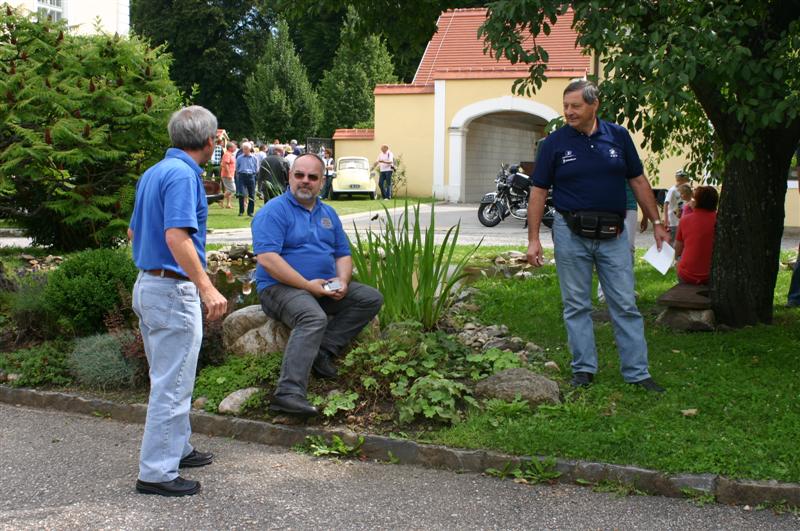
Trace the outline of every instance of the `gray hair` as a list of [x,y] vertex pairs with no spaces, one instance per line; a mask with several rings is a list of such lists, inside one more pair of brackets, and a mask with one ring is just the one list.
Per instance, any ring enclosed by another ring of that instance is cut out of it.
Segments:
[[590,81],[583,79],[578,79],[570,82],[564,90],[563,95],[574,92],[581,91],[584,102],[591,105],[598,101],[599,97],[599,91],[596,85]]
[[173,146],[180,149],[189,150],[198,150],[203,148],[210,138],[215,138],[217,127],[217,119],[210,111],[201,106],[193,105],[181,109],[172,114],[168,124],[169,135]]

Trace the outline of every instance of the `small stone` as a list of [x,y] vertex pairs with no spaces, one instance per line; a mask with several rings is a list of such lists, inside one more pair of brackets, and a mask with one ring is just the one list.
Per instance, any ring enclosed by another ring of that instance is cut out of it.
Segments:
[[550,371],[555,372],[560,372],[560,368],[558,364],[551,360],[550,361],[546,361],[544,364],[544,368]]
[[256,387],[252,387],[244,389],[238,390],[228,395],[220,404],[218,408],[218,412],[224,414],[231,414],[235,415],[239,414],[245,401],[258,392],[260,389]]
[[515,278],[524,280],[529,279],[534,277],[534,275],[532,272],[525,270],[521,270],[523,271],[519,271],[512,277]]
[[494,263],[497,265],[502,265],[507,263],[507,261],[504,257],[500,256],[499,256],[495,258]]
[[193,402],[192,407],[193,409],[202,410],[204,409],[208,401],[208,397],[199,397]]
[[12,383],[17,381],[21,379],[23,375],[16,373],[8,373],[6,376],[6,380],[8,383]]
[[29,261],[34,260],[37,258],[29,254],[21,254],[20,257],[22,260]]
[[477,326],[475,323],[470,322],[464,324],[463,328],[465,331],[474,330],[478,327]]
[[357,422],[357,417],[354,415],[348,415],[346,418],[346,422],[349,424],[353,424]]
[[0,382],[5,382],[7,379],[7,375],[5,372],[5,371],[0,370]]
[[698,415],[698,409],[694,408],[690,408],[690,409],[681,410],[682,415],[685,417],[693,417]]
[[248,255],[249,249],[249,244],[233,244],[227,254],[229,259],[233,261],[240,260]]
[[525,345],[525,349],[530,352],[543,352],[544,350],[543,348],[539,346],[532,342],[527,342]]
[[484,333],[489,336],[494,337],[505,336],[508,332],[508,326],[500,324],[502,325],[493,325],[489,326],[484,329]]
[[525,253],[518,251],[514,250],[510,250],[503,254],[504,257],[510,260],[514,261],[523,262],[527,262],[527,257]]

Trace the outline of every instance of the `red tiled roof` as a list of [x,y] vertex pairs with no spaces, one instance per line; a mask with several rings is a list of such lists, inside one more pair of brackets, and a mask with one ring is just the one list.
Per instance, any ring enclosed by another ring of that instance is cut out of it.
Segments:
[[353,139],[370,140],[374,139],[374,129],[336,129],[333,135],[333,140]]
[[[438,29],[428,44],[413,81],[414,85],[426,85],[432,83],[434,79],[441,78],[438,74],[445,73],[447,78],[493,77],[488,74],[494,72],[500,74],[494,77],[521,77],[528,73],[528,65],[519,63],[514,65],[505,57],[498,61],[483,52],[484,43],[477,35],[478,29],[485,20],[487,12],[485,8],[452,9],[441,14],[437,23]],[[577,35],[571,27],[574,14],[570,11],[560,17],[547,36],[541,34],[536,41],[547,50],[549,57],[547,72],[548,77],[575,77],[584,75],[590,66],[590,56],[582,55],[580,49],[575,47]],[[526,48],[530,46],[532,39],[529,35],[526,41]],[[456,72],[464,73],[458,77],[452,74]],[[478,71],[481,75],[472,75]]]

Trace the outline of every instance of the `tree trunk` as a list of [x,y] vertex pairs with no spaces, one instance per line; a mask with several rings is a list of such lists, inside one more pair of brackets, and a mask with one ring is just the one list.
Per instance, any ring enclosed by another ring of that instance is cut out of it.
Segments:
[[[779,255],[784,222],[784,204],[787,186],[787,178],[792,152],[783,138],[767,138],[756,152],[756,158],[751,162],[736,157],[726,164],[718,214],[711,275],[711,300],[717,323],[733,327],[772,322],[774,292],[779,264]],[[727,152],[730,146],[724,146]]]

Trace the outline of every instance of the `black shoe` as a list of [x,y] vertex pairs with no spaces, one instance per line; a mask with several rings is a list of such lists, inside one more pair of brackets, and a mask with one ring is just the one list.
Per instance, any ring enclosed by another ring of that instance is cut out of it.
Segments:
[[647,391],[661,393],[665,392],[665,389],[657,384],[652,378],[647,378],[637,382],[631,382],[631,385],[639,386]]
[[154,494],[173,497],[195,495],[200,489],[200,482],[193,480],[187,480],[179,476],[171,481],[158,483],[145,482],[141,480],[137,480],[136,485],[136,489],[139,493],[146,494]]
[[308,402],[306,398],[294,395],[286,395],[284,396],[273,396],[270,401],[269,410],[273,412],[285,413],[303,416],[315,416],[319,414],[318,410]]
[[323,353],[319,353],[314,362],[312,368],[312,373],[317,377],[323,379],[329,379],[336,378],[338,375],[337,369],[330,355]]
[[199,452],[194,448],[191,453],[181,459],[179,464],[179,468],[188,468],[205,466],[212,463],[213,459],[213,453]]
[[571,382],[571,386],[576,388],[583,387],[587,387],[591,385],[593,381],[594,374],[586,372],[577,372],[573,374]]

